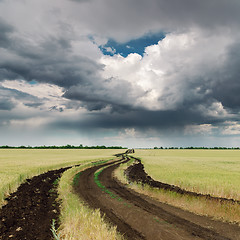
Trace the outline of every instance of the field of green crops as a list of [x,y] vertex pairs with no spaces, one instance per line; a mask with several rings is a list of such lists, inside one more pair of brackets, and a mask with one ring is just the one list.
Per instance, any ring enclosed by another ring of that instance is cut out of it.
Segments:
[[240,150],[164,150],[140,150],[136,149],[135,157],[140,157],[144,163],[146,172],[156,180],[171,184],[177,185],[188,190],[212,195],[221,197],[232,198],[240,200]]
[[114,154],[121,152],[123,150],[115,149],[106,149],[102,150],[94,149],[53,149],[47,150],[49,149],[26,149],[1,149],[0,152],[0,208],[3,202],[5,195],[16,190],[17,186],[24,181],[24,179],[28,178],[41,173],[48,170],[55,169],[66,166],[82,163],[89,161],[112,158]]

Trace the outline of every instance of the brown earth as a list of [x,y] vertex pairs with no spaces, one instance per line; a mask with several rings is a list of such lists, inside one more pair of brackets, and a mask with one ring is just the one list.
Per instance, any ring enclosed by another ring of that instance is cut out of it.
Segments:
[[51,226],[53,219],[57,220],[59,215],[59,204],[56,200],[58,196],[57,191],[57,181],[63,172],[69,168],[62,168],[58,170],[54,170],[26,180],[26,182],[19,186],[16,192],[10,195],[7,199],[7,204],[0,209],[0,240],[6,240],[10,239],[17,240],[47,240],[52,239]]
[[[79,180],[75,186],[76,193],[92,208],[99,208],[107,220],[117,226],[118,231],[122,233],[126,239],[173,240],[193,240],[197,239],[220,240],[225,240],[229,239],[236,240],[240,240],[240,227],[237,225],[225,223],[218,221],[214,221],[206,217],[199,216],[166,204],[154,200],[129,189],[113,177],[113,171],[117,168],[120,163],[111,164],[109,163],[99,166],[95,166],[84,171],[80,175]],[[106,167],[98,174],[95,172],[102,167]]]

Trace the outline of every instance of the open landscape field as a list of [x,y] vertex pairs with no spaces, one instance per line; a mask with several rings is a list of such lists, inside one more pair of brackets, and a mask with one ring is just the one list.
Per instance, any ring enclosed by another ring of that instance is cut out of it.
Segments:
[[[2,150],[1,160],[4,166],[1,170],[2,183],[9,187],[2,189],[2,196],[6,195],[8,190],[14,191],[12,186],[24,182],[17,191],[8,197],[7,202],[0,210],[0,240],[13,239],[19,240],[35,238],[39,240],[47,239],[64,240],[86,239],[99,240],[105,239],[118,240],[128,239],[173,240],[213,239],[217,240],[230,239],[235,240],[240,238],[239,215],[239,203],[228,205],[220,201],[204,200],[204,209],[213,208],[211,204],[218,205],[218,219],[226,220],[225,222],[213,220],[209,215],[192,211],[192,202],[198,205],[201,199],[192,200],[187,194],[183,194],[180,205],[190,206],[189,212],[174,202],[180,196],[171,190],[167,193],[174,201],[169,198],[158,198],[154,194],[163,196],[167,194],[161,189],[153,189],[145,184],[136,184],[124,175],[123,170],[143,163],[148,174],[159,181],[177,185],[174,181],[174,176],[181,178],[183,183],[187,181],[191,183],[197,173],[199,182],[209,183],[211,178],[204,182],[207,174],[211,173],[214,181],[222,172],[235,172],[235,168],[231,167],[220,170],[223,162],[237,162],[236,166],[239,166],[238,151],[188,150],[135,150],[134,158],[125,154],[114,155],[126,151],[117,149],[111,150],[61,150]],[[188,189],[195,192],[203,192],[195,181]],[[142,176],[141,168],[133,174],[133,178]],[[213,180],[210,185],[214,189],[218,189],[222,183],[215,184]],[[221,218],[226,212],[234,217],[229,219]],[[162,179],[161,176],[168,176],[171,175],[172,179]],[[228,152],[232,156],[230,161],[226,156]],[[215,191],[216,196],[221,197],[220,193]],[[235,199],[237,195],[232,193],[231,197]],[[218,165],[217,159],[222,156],[221,160]],[[173,169],[174,171],[167,173],[167,169]],[[39,175],[30,179],[34,175]]]
[[136,150],[135,156],[141,158],[145,167],[145,171],[154,179],[166,183],[176,185],[187,190],[207,194],[214,196],[229,198],[232,198],[236,200],[240,200],[240,150],[171,150],[167,149],[159,150],[151,150]]

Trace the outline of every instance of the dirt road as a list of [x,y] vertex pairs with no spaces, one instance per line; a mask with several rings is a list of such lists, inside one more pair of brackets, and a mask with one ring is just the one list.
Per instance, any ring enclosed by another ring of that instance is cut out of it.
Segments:
[[118,230],[124,235],[126,239],[173,240],[193,240],[197,239],[220,240],[225,240],[229,239],[236,240],[240,240],[240,226],[214,221],[206,217],[202,217],[156,201],[130,190],[113,178],[112,174],[119,163],[114,164],[105,164],[87,169],[81,173],[78,184],[75,186],[75,190],[79,196],[85,200],[90,207],[95,208],[100,208],[101,212],[105,214],[107,220],[116,225]]

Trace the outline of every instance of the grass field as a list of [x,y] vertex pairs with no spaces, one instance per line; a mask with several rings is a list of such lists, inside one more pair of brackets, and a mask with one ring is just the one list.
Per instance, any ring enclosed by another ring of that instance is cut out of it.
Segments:
[[[146,172],[156,180],[176,185],[189,190],[223,197],[232,198],[240,200],[240,151],[236,150],[139,150],[137,149],[133,155],[142,159]],[[9,192],[13,192],[25,179],[49,170],[80,163],[86,164],[90,161],[95,161],[103,159],[112,159],[113,155],[122,151],[117,149],[105,150],[77,150],[66,150],[62,149],[52,150],[39,150],[35,149],[29,150],[19,149],[7,150],[1,149],[0,154],[0,207],[4,203],[3,199]],[[90,234],[93,238],[88,239],[122,239],[122,236],[118,235],[115,228],[110,227],[104,223],[98,211],[92,211],[84,206],[72,192],[71,187],[74,176],[79,170],[84,168],[84,165],[79,168],[73,168],[64,173],[59,186],[60,197],[62,200],[61,218],[62,222],[59,232],[63,238],[68,240],[85,238]],[[206,215],[232,222],[240,223],[240,212],[239,205],[230,206],[221,204],[217,205],[208,201],[204,201],[197,199],[192,199],[170,193],[144,188],[138,186],[130,185],[138,191],[158,199],[163,202],[167,202],[171,204],[202,215]],[[82,226],[79,232],[79,225]],[[123,169],[121,174],[123,179]],[[80,211],[75,211],[77,207]]]
[[140,157],[144,164],[146,172],[156,180],[175,185],[180,186],[180,187],[191,191],[203,193],[221,197],[232,198],[240,201],[240,150],[136,150],[135,157]]
[[51,149],[49,150],[45,149],[41,150],[35,149],[28,150],[20,149],[0,149],[0,154],[0,208],[4,202],[4,197],[8,194],[16,190],[16,189],[25,179],[49,170],[71,165],[82,163],[92,160],[106,159],[112,158],[114,154],[121,152],[121,150],[115,149],[99,150],[91,149],[87,150],[83,149],[79,150],[57,149],[58,150]]

